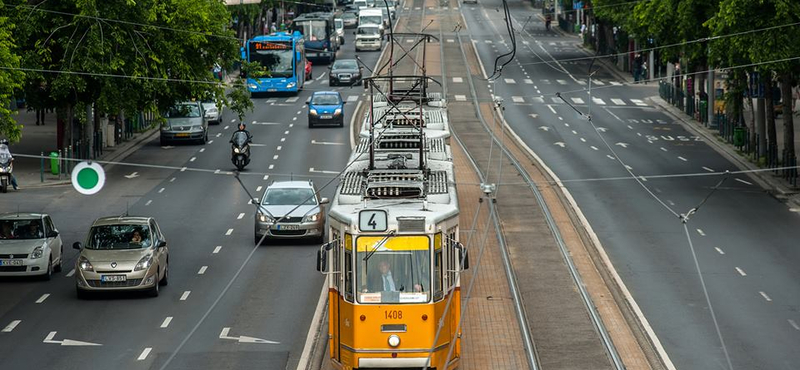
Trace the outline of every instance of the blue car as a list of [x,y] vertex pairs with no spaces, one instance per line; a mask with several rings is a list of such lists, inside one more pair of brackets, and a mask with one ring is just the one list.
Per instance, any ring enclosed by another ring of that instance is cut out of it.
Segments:
[[340,127],[344,127],[344,104],[346,103],[339,92],[331,91],[314,92],[310,99],[305,103],[309,105],[308,114],[308,124],[309,128],[320,125],[337,125]]

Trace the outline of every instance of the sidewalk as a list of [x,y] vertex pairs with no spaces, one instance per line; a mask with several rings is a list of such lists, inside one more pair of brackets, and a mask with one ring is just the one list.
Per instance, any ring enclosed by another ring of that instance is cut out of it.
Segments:
[[[18,124],[22,125],[22,136],[19,142],[10,144],[10,150],[15,157],[13,173],[17,180],[21,192],[26,189],[47,186],[66,185],[70,184],[69,174],[53,175],[51,172],[50,159],[31,158],[27,156],[38,156],[43,154],[48,157],[50,152],[57,151],[57,126],[55,113],[47,113],[44,125],[37,126],[35,111],[27,111],[23,109],[19,111],[15,118]],[[142,133],[135,134],[128,140],[113,147],[105,147],[102,154],[95,160],[110,161],[116,161],[122,159],[140,147],[147,141],[153,138],[158,133],[157,126]]]

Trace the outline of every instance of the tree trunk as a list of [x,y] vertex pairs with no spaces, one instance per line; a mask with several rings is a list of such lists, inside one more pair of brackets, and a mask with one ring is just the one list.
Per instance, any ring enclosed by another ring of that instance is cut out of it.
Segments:
[[784,149],[789,160],[793,159],[795,155],[794,134],[792,111],[792,82],[791,75],[787,73],[783,75],[780,82],[781,94],[783,101],[784,140]]
[[770,158],[774,161],[776,160],[775,156],[777,155],[777,139],[775,117],[774,112],[773,91],[774,83],[770,78],[766,85],[765,90],[766,116],[767,146],[768,144]]

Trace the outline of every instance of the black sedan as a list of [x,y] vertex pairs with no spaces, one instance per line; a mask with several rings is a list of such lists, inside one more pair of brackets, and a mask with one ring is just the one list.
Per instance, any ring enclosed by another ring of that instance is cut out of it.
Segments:
[[329,81],[329,86],[342,85],[355,85],[359,83],[362,77],[362,68],[355,59],[340,59],[330,66]]

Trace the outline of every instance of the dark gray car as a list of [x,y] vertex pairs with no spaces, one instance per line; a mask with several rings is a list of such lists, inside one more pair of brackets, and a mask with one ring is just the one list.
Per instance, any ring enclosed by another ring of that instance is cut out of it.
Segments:
[[172,142],[184,141],[197,142],[204,145],[208,139],[208,121],[204,118],[205,112],[200,102],[192,101],[174,104],[164,115],[166,121],[161,125],[160,140],[162,146],[165,146]]
[[359,83],[362,77],[362,68],[355,59],[339,59],[330,67],[329,80],[329,86],[342,85],[355,85]]

